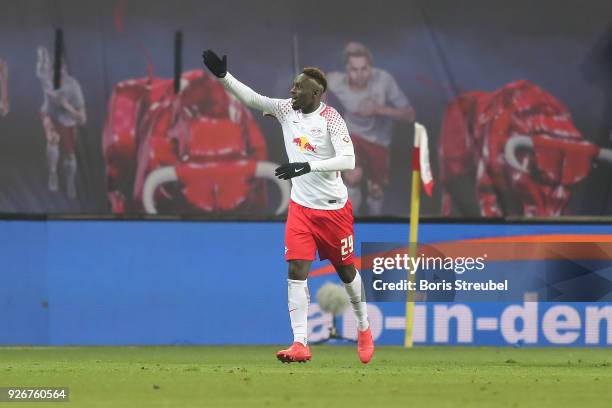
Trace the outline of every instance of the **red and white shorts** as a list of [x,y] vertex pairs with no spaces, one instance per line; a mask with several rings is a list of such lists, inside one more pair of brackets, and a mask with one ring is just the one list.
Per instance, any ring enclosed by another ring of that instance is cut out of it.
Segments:
[[65,126],[57,122],[53,121],[53,125],[60,136],[60,150],[62,154],[66,155],[75,154],[76,138],[76,126]]
[[[70,155],[75,153],[76,139],[77,135],[76,126],[63,126],[60,122],[53,119],[49,116],[47,114],[43,114],[43,124],[46,128],[45,120],[48,120],[53,131],[60,139],[55,141],[47,140],[53,143],[58,143],[60,148],[60,152],[64,155]],[[47,139],[51,136],[47,134]]]
[[354,247],[353,210],[349,199],[343,208],[335,210],[323,210],[308,208],[291,201],[289,205],[285,234],[285,260],[315,260],[316,251],[318,250],[320,260],[329,259],[332,264],[341,266],[353,264]]

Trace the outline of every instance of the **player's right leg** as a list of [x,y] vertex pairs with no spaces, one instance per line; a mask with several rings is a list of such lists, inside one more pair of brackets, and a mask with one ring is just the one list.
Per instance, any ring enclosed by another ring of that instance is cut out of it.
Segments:
[[48,189],[53,192],[57,192],[59,188],[59,184],[58,173],[57,171],[60,153],[59,152],[59,146],[57,143],[47,142],[47,153],[48,175]]
[[276,353],[277,357],[281,362],[304,362],[311,359],[311,354],[307,344],[307,323],[308,309],[310,298],[307,283],[307,278],[311,263],[315,259],[316,251],[316,246],[314,238],[311,232],[308,217],[306,213],[307,209],[291,201],[289,207],[285,233],[285,257],[288,262],[288,307],[294,338],[293,345]]
[[59,143],[60,141],[60,136],[49,116],[46,112],[42,111],[41,116],[44,132],[45,130],[45,139],[47,139],[47,167],[49,170],[49,178],[47,182],[47,186],[49,190],[54,192],[59,189],[59,183],[57,173],[57,164],[59,163],[60,151]]
[[77,163],[75,151],[76,139],[76,126],[67,127],[59,125],[57,126],[60,136],[60,149],[63,156],[64,157],[63,162],[65,179],[66,191],[69,198],[76,198],[76,183]]
[[307,343],[307,322],[308,310],[310,299],[307,283],[307,276],[312,261],[308,260],[290,260],[288,274],[288,307],[294,339],[293,343],[289,348],[278,351],[276,355],[279,360],[286,363],[297,362],[305,362],[311,359],[311,353]]
[[46,151],[48,170],[48,189],[53,192],[57,192],[59,188],[58,175],[58,165],[60,154],[60,149],[59,145],[60,137],[47,113],[42,113],[41,115],[47,143],[47,151]]

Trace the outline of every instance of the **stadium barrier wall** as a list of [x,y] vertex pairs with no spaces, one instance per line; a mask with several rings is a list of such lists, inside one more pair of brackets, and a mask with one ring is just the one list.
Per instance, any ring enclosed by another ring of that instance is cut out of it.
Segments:
[[[0,220],[0,264],[3,270],[0,291],[0,345],[15,345],[281,344],[291,341],[286,299],[286,264],[284,260],[284,223],[278,222],[84,221]],[[415,312],[415,345],[608,346],[612,344],[612,303],[437,303],[417,304]],[[610,234],[610,225],[422,224],[419,239],[424,243],[490,237],[556,234]],[[374,334],[379,344],[402,344],[404,332],[404,303],[379,303],[369,305]],[[356,227],[357,242],[397,242],[407,240],[408,224],[358,223]],[[310,310],[310,336],[313,341],[323,338],[332,319],[313,303]],[[327,281],[339,282],[333,274],[319,274],[310,278],[311,297]],[[350,309],[339,320],[339,328],[346,336],[354,336],[355,328]],[[312,268],[325,266],[317,260]]]

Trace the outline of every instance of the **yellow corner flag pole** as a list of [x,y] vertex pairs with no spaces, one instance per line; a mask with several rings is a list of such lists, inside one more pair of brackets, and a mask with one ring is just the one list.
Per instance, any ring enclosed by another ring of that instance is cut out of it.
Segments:
[[[411,196],[410,219],[409,252],[409,257],[415,257],[417,249],[419,217],[420,197],[420,186],[421,182],[420,171],[420,142],[419,133],[415,128],[414,145],[412,159],[412,179]],[[405,333],[404,346],[408,348],[413,347],[413,333],[414,311],[414,291],[409,290],[407,294],[405,328]],[[415,282],[416,276],[416,271],[408,271],[408,282]]]

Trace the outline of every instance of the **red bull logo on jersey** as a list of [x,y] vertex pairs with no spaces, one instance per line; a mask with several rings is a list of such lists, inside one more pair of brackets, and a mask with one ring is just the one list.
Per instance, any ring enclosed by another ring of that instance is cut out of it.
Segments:
[[303,137],[298,137],[293,139],[293,143],[297,146],[298,146],[301,152],[305,151],[316,152],[316,147],[310,144],[307,137],[301,136]]

